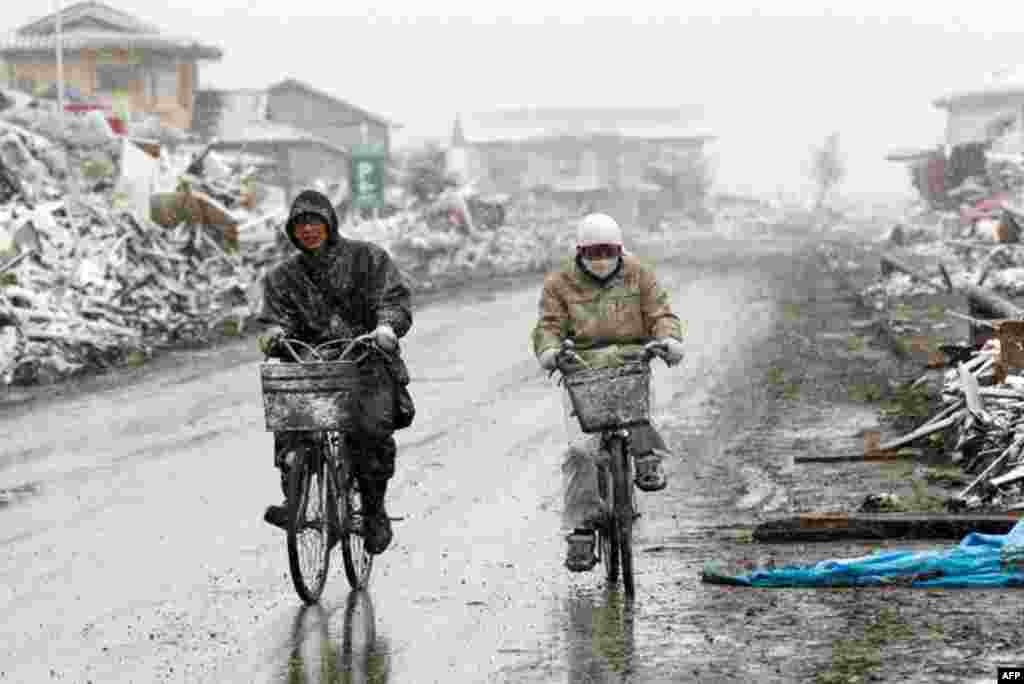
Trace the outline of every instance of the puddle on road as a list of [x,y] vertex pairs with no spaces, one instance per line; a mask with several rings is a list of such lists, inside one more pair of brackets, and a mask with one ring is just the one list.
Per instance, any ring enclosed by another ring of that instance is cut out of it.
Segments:
[[[659,665],[678,661],[684,656],[690,665],[699,662],[699,648],[706,638],[699,630],[687,625],[682,612],[673,613],[680,618],[667,625],[661,617],[666,611],[657,598],[647,595],[635,601],[629,601],[619,589],[607,589],[602,579],[596,579],[586,587],[580,587],[551,602],[547,624],[553,632],[539,652],[516,649],[517,653],[528,656],[518,664],[503,671],[503,681],[530,682],[636,682],[659,681],[657,674]],[[662,600],[671,600],[672,596],[666,592]]]
[[390,649],[387,640],[378,634],[372,600],[366,591],[351,591],[344,602],[331,609],[319,604],[304,606],[295,613],[289,645],[286,651],[285,662],[281,663],[279,681],[327,684],[337,682],[383,683],[389,681],[392,666]]
[[0,488],[0,510],[28,498],[39,495],[42,491],[41,484],[36,482],[22,484],[12,488]]
[[25,448],[21,448],[10,451],[3,452],[0,456],[0,468],[4,468],[12,465],[32,462],[50,454],[52,449],[52,444],[47,444]]

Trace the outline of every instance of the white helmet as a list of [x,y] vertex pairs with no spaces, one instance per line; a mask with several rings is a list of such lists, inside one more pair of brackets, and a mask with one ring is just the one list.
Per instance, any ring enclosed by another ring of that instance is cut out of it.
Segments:
[[586,216],[580,220],[577,226],[576,246],[585,246],[597,244],[608,244],[623,245],[621,230],[617,222],[612,217],[605,214],[594,213]]

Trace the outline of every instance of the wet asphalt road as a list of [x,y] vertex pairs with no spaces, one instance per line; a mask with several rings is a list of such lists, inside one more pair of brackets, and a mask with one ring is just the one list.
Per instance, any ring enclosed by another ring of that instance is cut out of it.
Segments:
[[[757,409],[743,370],[751,351],[774,324],[774,293],[757,277],[758,257],[745,258],[739,242],[700,257],[658,268],[688,329],[686,367],[656,370],[656,415],[673,445],[686,444],[689,458],[669,465],[672,495],[643,495],[638,533],[637,604],[625,607],[620,593],[606,591],[600,573],[570,576],[563,568],[563,542],[559,528],[560,451],[565,438],[559,394],[528,352],[528,333],[534,321],[539,284],[500,293],[471,292],[419,311],[403,349],[412,372],[418,422],[399,434],[399,468],[388,496],[390,514],[401,517],[393,546],[377,561],[369,594],[350,596],[339,561],[334,566],[321,606],[304,610],[289,582],[283,534],[260,520],[264,506],[280,499],[269,434],[264,432],[256,354],[239,346],[178,355],[179,364],[125,387],[58,400],[0,418],[0,585],[0,682],[316,682],[659,681],[659,663],[684,663],[700,634],[672,617],[700,611],[702,586],[696,579],[703,555],[643,553],[669,538],[731,522],[714,500],[714,482],[728,480],[716,458],[714,435],[736,426],[722,424],[709,391],[734,377],[733,403]],[[773,246],[776,263],[790,246]]]

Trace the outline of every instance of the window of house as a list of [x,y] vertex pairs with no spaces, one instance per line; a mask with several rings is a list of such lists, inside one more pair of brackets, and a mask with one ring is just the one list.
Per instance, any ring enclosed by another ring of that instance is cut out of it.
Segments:
[[147,82],[147,95],[153,98],[160,99],[172,99],[176,97],[178,93],[178,76],[177,69],[172,66],[153,67],[148,75]]
[[111,93],[121,91],[130,91],[132,85],[137,79],[137,70],[134,65],[124,64],[98,64],[96,68],[98,91],[106,93]]
[[555,161],[555,170],[557,175],[563,177],[575,177],[580,175],[582,171],[582,155],[577,151],[560,154]]
[[33,93],[36,87],[36,83],[35,79],[24,77],[20,77],[15,80],[15,87],[19,90],[26,93]]

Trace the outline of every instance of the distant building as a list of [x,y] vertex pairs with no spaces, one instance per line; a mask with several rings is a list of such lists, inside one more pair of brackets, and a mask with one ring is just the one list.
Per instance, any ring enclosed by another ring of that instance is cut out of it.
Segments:
[[706,131],[692,125],[681,109],[645,108],[524,108],[503,110],[456,117],[449,152],[449,166],[459,175],[488,185],[500,192],[516,195],[526,192],[545,193],[584,205],[593,202],[609,203],[622,200],[636,208],[638,198],[657,196],[662,188],[651,180],[660,172],[670,174],[700,163],[705,143],[715,138]]
[[[222,52],[219,48],[202,44],[191,38],[165,34],[158,28],[131,15],[102,3],[91,0],[66,6],[61,12],[64,78],[66,86],[94,99],[113,109],[124,108],[130,113],[156,114],[163,123],[183,129],[190,127],[193,114],[193,96],[198,83],[200,60],[221,60]],[[56,12],[22,26],[0,40],[0,56],[6,64],[7,78],[11,86],[31,93],[40,92],[57,83],[56,52]]]
[[975,85],[954,90],[934,100],[932,105],[946,112],[944,144],[925,149],[894,150],[885,156],[887,160],[906,164],[914,186],[924,200],[934,207],[955,208],[968,197],[994,190],[988,187],[989,164],[1000,155],[1024,155],[1024,66],[991,74]]
[[340,148],[347,149],[352,145],[365,142],[382,145],[389,155],[391,148],[391,131],[400,129],[402,125],[384,117],[370,112],[300,81],[290,78],[268,87],[267,120],[297,127],[327,141]]
[[932,104],[947,111],[946,143],[952,147],[973,143],[988,143],[1015,131],[1019,137],[1024,131],[1024,65],[1015,69],[994,73],[976,86],[957,90],[936,99]]
[[401,128],[399,124],[364,110],[293,79],[288,79],[265,89],[218,90],[208,89],[198,92],[193,130],[205,139],[217,139],[214,150],[241,150],[273,159],[278,169],[277,180],[285,189],[289,201],[302,189],[320,182],[329,185],[347,183],[349,151],[352,145],[363,141],[380,144],[390,152],[391,130]]

